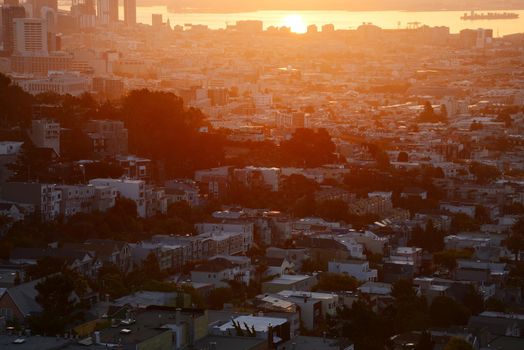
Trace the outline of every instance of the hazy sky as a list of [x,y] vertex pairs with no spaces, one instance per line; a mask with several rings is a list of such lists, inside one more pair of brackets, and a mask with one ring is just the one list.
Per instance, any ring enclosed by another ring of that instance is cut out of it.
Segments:
[[[430,9],[434,10],[443,9],[465,10],[478,8],[491,9],[508,9],[518,7],[524,7],[524,0],[368,0],[364,1],[360,0],[161,0],[176,7],[202,8],[222,10],[286,9],[293,10],[334,9],[363,10],[369,9],[382,10],[417,10]],[[142,0],[145,1],[159,1],[157,0]]]

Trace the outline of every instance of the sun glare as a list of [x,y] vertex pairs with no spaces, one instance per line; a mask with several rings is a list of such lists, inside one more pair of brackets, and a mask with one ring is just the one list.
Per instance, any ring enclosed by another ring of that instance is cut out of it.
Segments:
[[306,33],[307,31],[307,26],[304,22],[301,16],[296,14],[294,14],[286,17],[285,17],[283,21],[283,25],[290,28],[292,32],[299,33]]

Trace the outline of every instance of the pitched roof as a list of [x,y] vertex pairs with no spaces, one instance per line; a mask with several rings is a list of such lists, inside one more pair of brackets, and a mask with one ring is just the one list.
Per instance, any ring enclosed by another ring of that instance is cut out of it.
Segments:
[[42,307],[36,300],[38,293],[36,289],[36,285],[44,279],[38,279],[33,281],[21,284],[7,289],[3,297],[9,295],[19,310],[23,315],[27,315],[42,312]]

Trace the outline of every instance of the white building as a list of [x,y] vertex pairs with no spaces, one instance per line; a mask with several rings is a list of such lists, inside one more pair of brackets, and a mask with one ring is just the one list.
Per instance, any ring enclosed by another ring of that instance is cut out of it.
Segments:
[[243,184],[248,187],[258,186],[262,185],[267,186],[273,191],[278,191],[279,189],[281,173],[281,168],[270,168],[249,166],[242,169],[234,169],[234,178]]
[[46,92],[53,92],[60,95],[69,94],[74,96],[78,96],[90,91],[90,81],[85,77],[76,74],[68,73],[52,73],[46,78],[40,79],[20,80],[16,82],[23,90],[31,94],[35,95]]
[[1,141],[0,144],[0,155],[14,155],[18,154],[19,151],[23,144],[23,142],[9,141]]
[[369,269],[369,262],[364,260],[346,260],[344,261],[333,261],[329,262],[328,267],[328,271],[331,273],[346,274],[355,278],[360,281],[366,282],[371,281],[375,281],[377,278],[377,269]]
[[146,202],[146,189],[145,182],[141,180],[115,179],[108,178],[106,179],[96,179],[90,180],[90,184],[97,186],[105,186],[114,187],[118,192],[121,197],[126,198],[132,200],[136,203],[137,208],[137,212],[140,217],[147,217]]

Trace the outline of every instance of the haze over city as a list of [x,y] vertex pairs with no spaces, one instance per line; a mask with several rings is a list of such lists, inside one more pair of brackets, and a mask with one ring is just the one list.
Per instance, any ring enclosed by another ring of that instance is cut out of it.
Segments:
[[301,0],[4,0],[0,7],[0,349],[249,350],[524,350],[524,0]]

